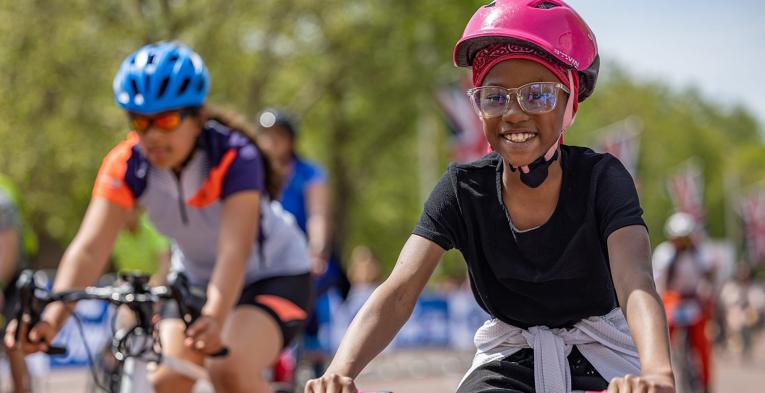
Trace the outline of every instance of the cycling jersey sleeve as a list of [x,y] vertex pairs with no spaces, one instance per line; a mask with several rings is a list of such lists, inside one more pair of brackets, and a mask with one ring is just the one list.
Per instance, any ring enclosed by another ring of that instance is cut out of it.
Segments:
[[462,222],[455,189],[450,170],[447,170],[434,188],[424,206],[423,212],[413,232],[413,234],[426,238],[436,243],[445,250],[449,250],[456,247],[460,243],[459,238],[460,228]]
[[131,133],[127,139],[114,147],[104,159],[97,175],[91,197],[105,199],[127,209],[132,208],[145,180],[136,177],[136,168],[140,163],[140,159],[134,154],[134,150],[139,140],[135,133]]
[[609,160],[605,163],[605,167],[598,177],[595,200],[596,217],[599,221],[599,226],[603,239],[608,239],[611,233],[621,228],[632,225],[646,225],[642,217],[643,211],[641,207],[633,178],[619,160],[610,155]]
[[244,191],[252,191],[265,192],[265,170],[261,154],[253,144],[248,142],[247,144],[238,148],[233,148],[227,154],[231,154],[231,163],[222,185],[221,200],[237,192]]

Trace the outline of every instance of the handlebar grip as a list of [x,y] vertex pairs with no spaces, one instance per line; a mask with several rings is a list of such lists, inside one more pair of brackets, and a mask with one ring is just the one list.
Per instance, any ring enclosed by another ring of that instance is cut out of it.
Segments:
[[45,352],[49,355],[65,355],[67,352],[67,348],[62,346],[49,346],[47,351]]
[[206,356],[211,357],[224,357],[228,355],[230,351],[229,351],[228,347],[224,346],[218,350],[218,351],[208,355]]

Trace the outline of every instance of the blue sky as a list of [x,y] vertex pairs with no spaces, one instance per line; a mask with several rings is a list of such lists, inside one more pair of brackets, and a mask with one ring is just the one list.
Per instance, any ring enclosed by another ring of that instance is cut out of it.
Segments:
[[749,109],[760,121],[761,129],[765,130],[765,0],[731,0],[727,1],[697,0],[646,0],[640,1],[618,0],[567,0],[587,22],[597,37],[602,61],[616,60],[636,76],[664,80],[679,88],[695,86],[710,100],[725,105],[740,103]]

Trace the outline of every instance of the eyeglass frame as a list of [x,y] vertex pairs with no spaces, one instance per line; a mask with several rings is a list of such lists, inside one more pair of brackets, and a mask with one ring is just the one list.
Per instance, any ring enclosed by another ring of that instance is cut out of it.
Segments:
[[[482,86],[470,88],[466,92],[467,96],[470,97],[471,105],[478,116],[482,118],[491,118],[504,116],[509,111],[513,100],[509,98],[514,91],[515,94],[516,101],[523,112],[530,114],[540,114],[552,112],[558,104],[557,99],[557,90],[556,93],[556,103],[552,108],[546,111],[538,112],[530,112],[525,109],[523,103],[524,100],[520,93],[520,90],[530,85],[537,84],[551,85],[556,88],[565,92],[571,95],[569,88],[559,82],[530,82],[515,88],[507,88],[500,86],[490,85],[492,86]],[[504,109],[500,115],[487,117],[483,115],[483,111],[478,108],[474,96],[477,93],[484,88],[497,88],[507,90],[506,97],[508,99]]]

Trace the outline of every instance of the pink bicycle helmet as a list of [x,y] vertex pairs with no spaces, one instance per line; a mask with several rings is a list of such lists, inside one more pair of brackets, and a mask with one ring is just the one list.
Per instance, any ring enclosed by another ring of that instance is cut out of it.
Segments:
[[513,43],[541,49],[569,68],[575,71],[579,78],[579,91],[577,99],[581,102],[592,94],[597,79],[599,67],[599,58],[595,36],[582,18],[567,4],[560,0],[496,0],[478,9],[467,25],[461,38],[454,49],[454,62],[456,66],[463,67],[471,66],[477,52],[486,46],[502,43]]

